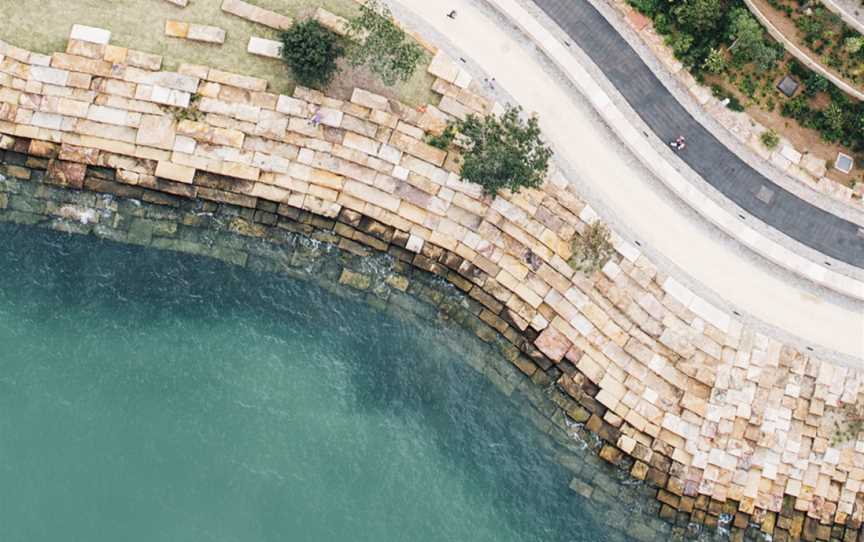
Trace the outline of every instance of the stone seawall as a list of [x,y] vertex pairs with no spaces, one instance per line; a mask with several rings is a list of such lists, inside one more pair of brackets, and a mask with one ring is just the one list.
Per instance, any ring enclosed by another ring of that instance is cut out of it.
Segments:
[[[864,517],[864,442],[831,443],[842,405],[857,403],[863,373],[823,362],[752,329],[661,273],[637,247],[614,235],[615,255],[600,273],[583,277],[568,266],[572,240],[597,218],[564,177],[554,171],[542,188],[491,197],[458,177],[458,150],[443,151],[423,143],[427,133],[440,131],[449,118],[498,110],[461,68],[439,53],[429,67],[441,103],[417,110],[359,89],[345,102],[299,86],[292,97],[267,93],[267,81],[184,64],[177,73],[160,71],[161,59],[108,45],[103,33],[78,28],[65,53],[38,55],[0,43],[0,146],[7,184],[60,187],[157,205],[181,218],[180,225],[207,225],[214,209],[232,209],[229,219],[216,225],[234,235],[280,242],[280,232],[298,232],[361,256],[384,251],[398,261],[445,279],[465,294],[475,316],[465,321],[484,341],[502,335],[511,346],[504,355],[538,385],[557,387],[557,402],[571,420],[582,422],[605,442],[599,456],[657,487],[661,517],[711,526],[731,517],[739,539],[751,522],[776,539],[856,539]],[[48,202],[30,211],[15,192],[0,200],[13,220],[42,222],[47,213],[53,227],[162,248],[204,254],[212,251],[199,235],[153,215],[126,219],[94,212],[92,207]],[[213,256],[237,264],[249,264],[250,253],[221,244]],[[374,290],[379,283],[349,270],[339,278],[355,288]]]
[[[337,222],[302,211],[293,218],[279,214],[275,222],[265,203],[258,211],[223,203],[165,197],[153,203],[116,194],[123,191],[112,180],[111,170],[94,171],[91,183],[106,191],[73,190],[45,182],[45,172],[38,160],[11,155],[18,165],[4,165],[0,156],[0,222],[55,230],[66,234],[85,235],[114,242],[186,253],[214,259],[258,273],[282,273],[398,316],[418,320],[422,325],[452,326],[480,338],[490,348],[471,348],[462,360],[481,374],[507,397],[518,394],[529,402],[520,412],[549,437],[556,459],[573,477],[560,479],[561,486],[569,485],[585,502],[584,513],[606,526],[609,542],[635,540],[647,542],[681,537],[684,532],[699,533],[699,526],[689,524],[689,516],[681,515],[677,527],[657,517],[661,503],[653,498],[657,491],[648,484],[621,486],[622,475],[627,476],[629,461],[612,467],[598,456],[603,443],[582,424],[572,422],[563,407],[574,408],[573,402],[539,373],[529,380],[518,367],[530,366],[531,360],[511,361],[524,356],[511,342],[478,318],[484,307],[445,280],[389,254],[345,242],[343,250],[337,246],[348,239],[333,232]],[[617,520],[624,516],[639,519],[626,525]],[[4,177],[6,170],[15,172],[19,177]]]

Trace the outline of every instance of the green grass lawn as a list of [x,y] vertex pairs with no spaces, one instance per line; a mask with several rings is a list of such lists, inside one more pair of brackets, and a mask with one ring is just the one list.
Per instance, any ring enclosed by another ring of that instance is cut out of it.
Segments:
[[[112,44],[164,55],[164,69],[174,69],[182,62],[203,64],[230,71],[269,79],[273,92],[290,93],[295,83],[281,61],[259,57],[246,53],[249,36],[277,39],[277,31],[249,22],[221,11],[222,0],[191,0],[187,8],[179,8],[164,0],[4,0],[0,0],[0,12],[6,21],[0,28],[0,39],[29,50],[47,54],[64,50],[71,26],[76,23],[112,30]],[[386,87],[365,69],[353,69],[344,65],[341,74],[326,91],[334,97],[347,98],[354,86],[358,86],[396,98],[411,105],[418,105],[433,100],[429,87],[432,80],[425,74],[428,58],[409,82],[390,88]],[[355,13],[356,5],[352,0],[250,0],[256,5],[297,18],[310,16],[317,7],[323,7],[337,14],[349,17]],[[228,30],[226,44],[219,46],[170,38],[163,34],[166,18],[215,26]]]

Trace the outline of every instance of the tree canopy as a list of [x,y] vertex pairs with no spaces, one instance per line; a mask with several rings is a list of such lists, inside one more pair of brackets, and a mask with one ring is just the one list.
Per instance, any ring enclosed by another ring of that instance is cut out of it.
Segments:
[[283,44],[283,58],[290,68],[296,80],[302,85],[319,88],[327,85],[338,69],[336,61],[344,52],[340,45],[338,36],[313,19],[296,23],[291,28],[281,34],[281,40]]
[[525,120],[520,107],[508,106],[502,116],[490,115],[483,117],[470,115],[456,126],[466,147],[463,159],[461,175],[463,179],[469,182],[480,184],[486,192],[494,194],[503,189],[517,191],[523,187],[538,187],[544,182],[552,152],[542,141],[540,128],[536,117],[532,116]]

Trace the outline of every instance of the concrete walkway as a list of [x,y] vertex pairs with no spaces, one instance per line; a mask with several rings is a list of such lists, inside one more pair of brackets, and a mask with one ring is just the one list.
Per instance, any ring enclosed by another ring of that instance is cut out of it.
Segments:
[[[797,284],[767,267],[753,261],[750,254],[730,249],[728,241],[705,227],[705,223],[656,190],[650,173],[637,162],[586,104],[586,99],[554,76],[545,68],[535,50],[521,43],[519,33],[492,17],[487,5],[470,0],[448,0],[447,5],[419,0],[399,0],[414,16],[418,24],[429,25],[461,51],[461,55],[478,63],[520,104],[530,111],[538,111],[544,132],[555,148],[557,158],[578,174],[599,198],[597,208],[611,210],[612,216],[603,217],[637,232],[643,244],[660,253],[676,267],[685,270],[689,276],[738,310],[772,326],[801,338],[807,343],[864,360],[864,314],[860,303],[839,303],[818,295],[806,285]],[[456,21],[445,17],[450,8],[458,11]]]

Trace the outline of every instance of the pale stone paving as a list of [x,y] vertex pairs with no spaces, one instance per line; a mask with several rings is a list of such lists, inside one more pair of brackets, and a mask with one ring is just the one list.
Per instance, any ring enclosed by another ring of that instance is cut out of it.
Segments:
[[[737,502],[741,512],[763,519],[765,511],[780,512],[784,495],[794,497],[794,508],[825,523],[864,520],[864,440],[832,447],[836,407],[857,401],[863,374],[810,358],[772,338],[756,333],[659,271],[637,248],[614,235],[616,256],[594,277],[582,277],[567,265],[572,237],[598,218],[560,173],[553,171],[544,187],[493,198],[459,179],[457,156],[424,143],[425,134],[442,130],[449,118],[500,111],[500,106],[485,99],[466,71],[439,52],[429,67],[441,104],[414,109],[358,88],[348,103],[299,86],[292,97],[268,93],[266,80],[185,64],[175,72],[160,71],[161,58],[109,45],[104,32],[76,27],[66,52],[46,57],[0,42],[0,135],[0,147],[51,159],[49,173],[58,183],[81,189],[90,166],[115,168],[120,182],[178,195],[253,207],[259,199],[333,218],[347,213],[371,218],[397,230],[400,244],[415,254],[414,265],[445,276],[486,307],[480,318],[503,334],[511,323],[535,340],[536,349],[563,370],[558,385],[576,399],[597,402],[605,424],[621,430],[614,445],[637,460],[631,474],[664,486],[659,498],[670,506],[683,509],[698,495]],[[161,106],[190,108],[194,97],[201,119],[178,119]],[[382,243],[357,231],[355,240],[373,246]],[[204,186],[201,177],[216,174],[227,178]],[[538,368],[519,366],[530,375]],[[585,388],[597,391],[586,399]]]

